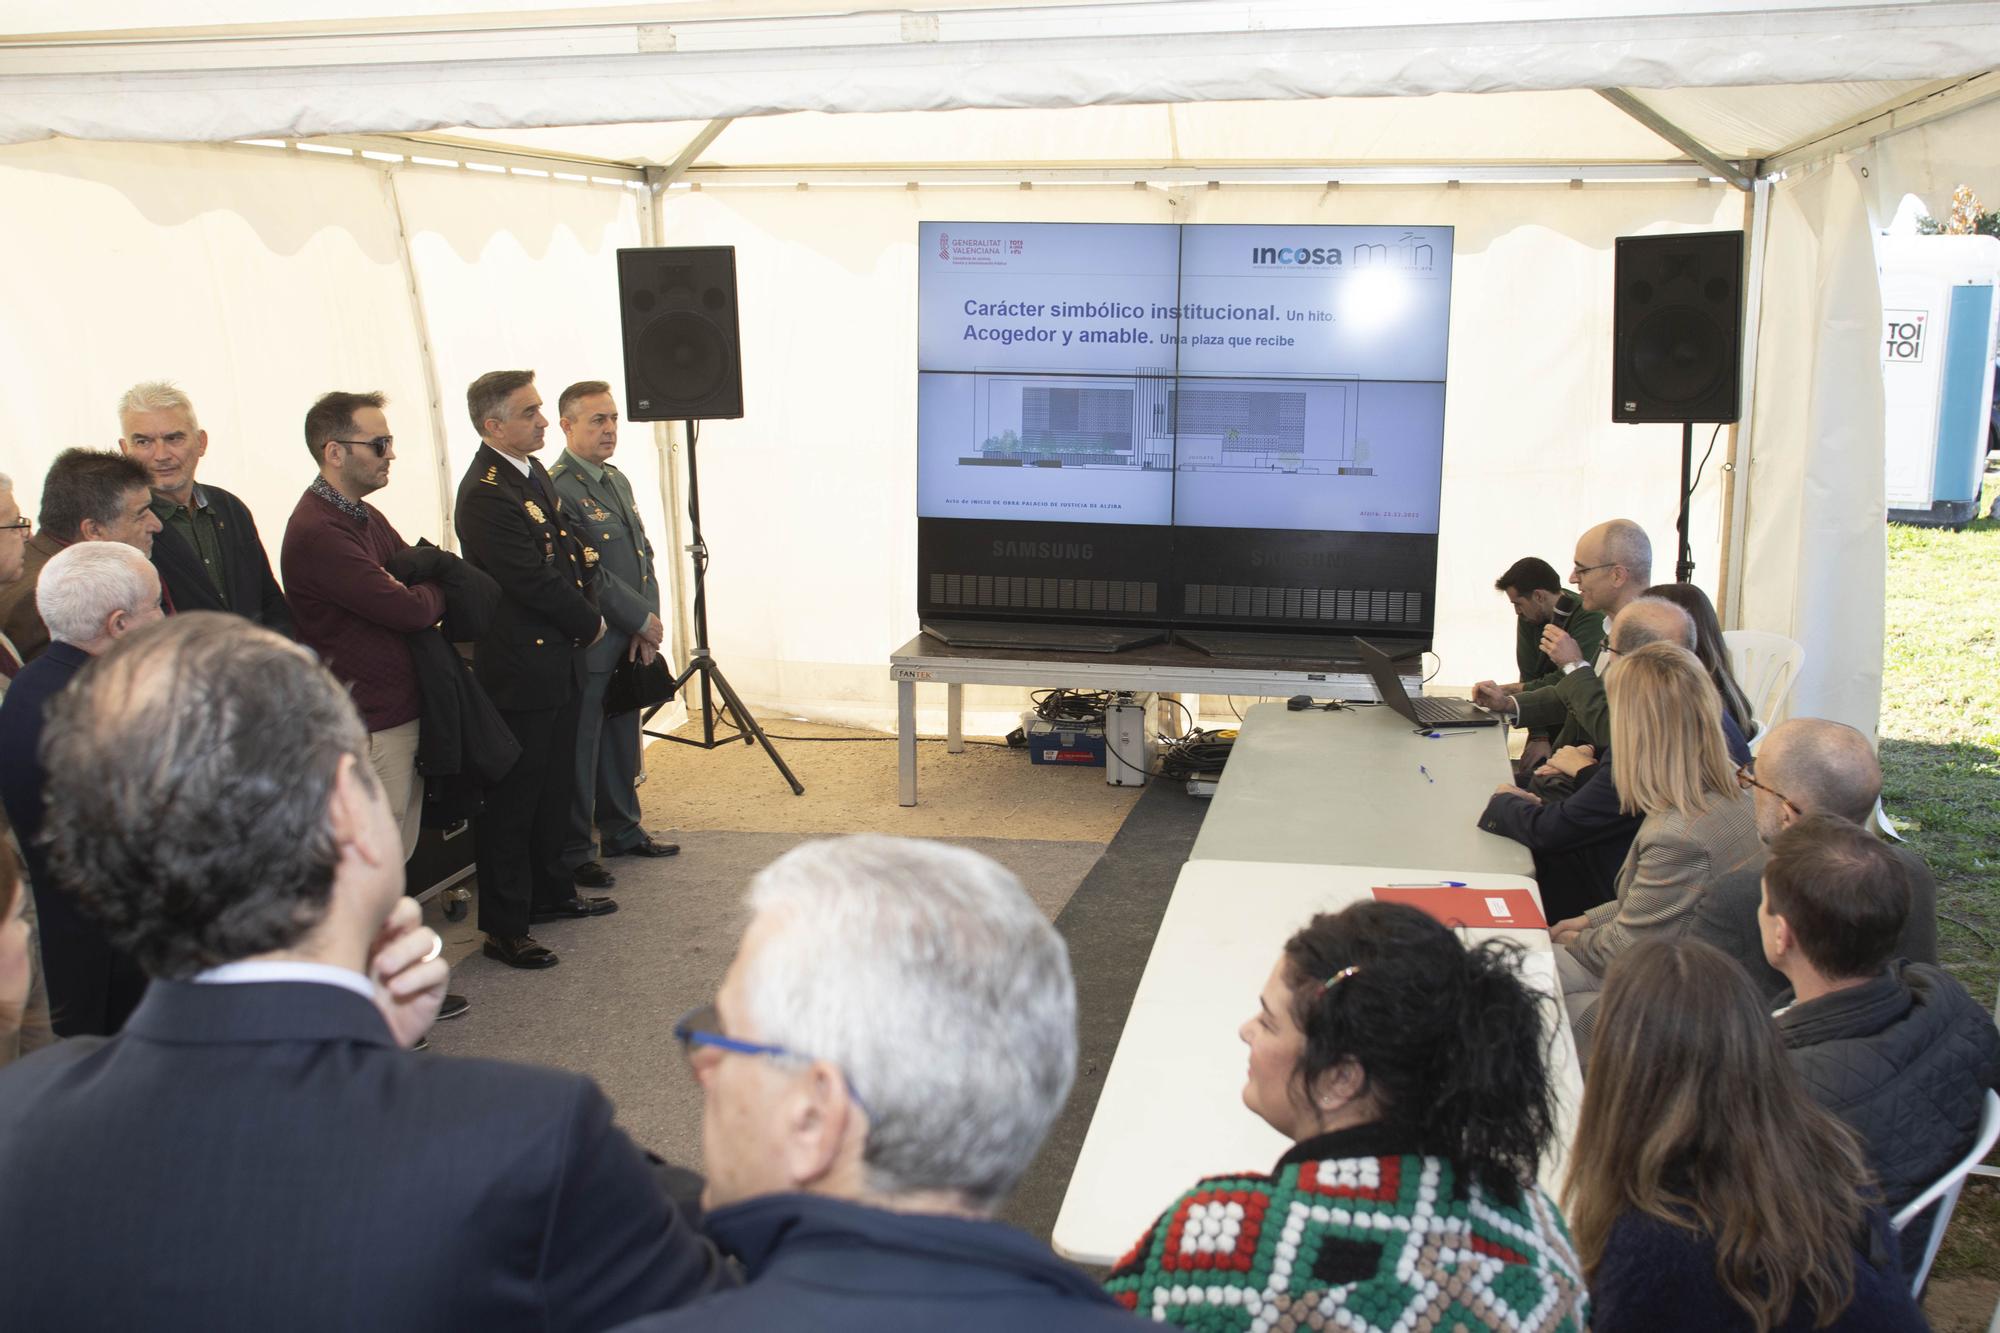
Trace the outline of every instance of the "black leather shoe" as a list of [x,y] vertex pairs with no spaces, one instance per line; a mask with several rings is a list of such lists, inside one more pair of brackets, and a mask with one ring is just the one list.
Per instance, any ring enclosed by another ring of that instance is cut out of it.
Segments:
[[637,856],[651,858],[662,858],[677,855],[680,851],[679,844],[656,840],[651,834],[642,834],[641,841],[629,847],[616,850],[606,849],[602,854],[607,857]]
[[443,998],[437,1017],[437,1022],[460,1017],[469,1010],[469,1002],[464,996],[448,992]]
[[578,886],[585,888],[606,889],[615,886],[615,876],[595,860],[582,863],[571,872],[574,883]]
[[488,935],[483,946],[484,955],[513,967],[529,969],[539,969],[554,966],[559,960],[556,954],[529,936],[503,937]]
[[531,921],[536,923],[564,919],[594,917],[612,913],[618,910],[617,901],[607,897],[591,897],[579,895],[550,904],[537,906],[531,911]]

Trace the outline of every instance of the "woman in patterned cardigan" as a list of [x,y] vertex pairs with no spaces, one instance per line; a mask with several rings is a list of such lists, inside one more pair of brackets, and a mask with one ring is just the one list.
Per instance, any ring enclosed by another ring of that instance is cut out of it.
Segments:
[[1241,1036],[1250,1049],[1244,1103],[1296,1145],[1270,1170],[1204,1179],[1166,1210],[1115,1269],[1107,1285],[1114,1296],[1141,1316],[1194,1329],[1281,1333],[1306,1328],[1515,1330],[1519,1333],[1581,1333],[1588,1320],[1579,1262],[1555,1206],[1533,1182],[1553,1124],[1541,1002],[1516,974],[1518,947],[1491,941],[1469,951],[1451,930],[1407,905],[1365,902],[1314,920],[1288,941]]

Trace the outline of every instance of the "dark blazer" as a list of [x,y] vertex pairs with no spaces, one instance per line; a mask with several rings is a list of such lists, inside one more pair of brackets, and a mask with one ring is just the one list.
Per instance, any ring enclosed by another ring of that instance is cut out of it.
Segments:
[[1005,1224],[947,1216],[892,1212],[823,1196],[779,1194],[750,1199],[709,1213],[705,1227],[721,1247],[744,1263],[748,1284],[739,1291],[723,1291],[682,1311],[633,1322],[623,1333],[730,1333],[735,1330],[812,1330],[816,1333],[1004,1333],[1136,1329],[1138,1323],[1080,1270],[1057,1258],[1045,1244]]
[[232,612],[288,637],[294,636],[290,610],[276,580],[249,509],[235,495],[216,486],[200,483],[198,489],[208,502],[218,530],[229,596],[226,603],[209,579],[196,549],[169,524],[154,536],[152,559],[174,611],[213,610]]
[[61,891],[53,878],[41,839],[45,813],[44,794],[46,775],[38,752],[51,702],[90,661],[89,654],[69,643],[54,642],[19,672],[0,702],[0,800],[19,839],[33,892],[42,969],[49,995],[52,1027],[59,1036],[103,1035],[117,1031],[147,988],[145,976],[129,957],[112,947],[103,930],[70,893]]
[[595,639],[600,626],[592,564],[586,564],[581,541],[571,533],[555,488],[538,459],[530,464],[543,489],[532,486],[509,459],[483,442],[459,486],[454,522],[466,560],[495,580],[502,597],[484,633],[476,641],[474,662],[478,680],[501,711],[526,711],[559,707],[571,691],[581,689],[585,673],[583,649]]
[[431,582],[443,592],[446,604],[443,627],[426,627],[407,636],[422,708],[417,766],[428,782],[447,777],[463,778],[473,791],[499,782],[521,755],[520,745],[450,640],[475,640],[489,623],[501,597],[494,580],[462,559],[422,541],[391,556],[385,568],[405,586]]
[[1531,851],[1545,913],[1551,923],[1581,914],[1613,897],[1617,875],[1643,818],[1621,812],[1609,754],[1586,770],[1574,791],[1563,800],[1540,802],[1496,791],[1477,823],[1481,829],[1517,840]]
[[707,1293],[719,1278],[714,1252],[666,1201],[642,1155],[612,1123],[612,1106],[589,1079],[550,1069],[403,1052],[370,1001],[336,986],[307,982],[214,985],[161,980],[118,1038],[59,1043],[0,1071],[0,1252],[8,1257],[7,1326],[24,1330],[286,1330],[290,1333],[599,1330]]

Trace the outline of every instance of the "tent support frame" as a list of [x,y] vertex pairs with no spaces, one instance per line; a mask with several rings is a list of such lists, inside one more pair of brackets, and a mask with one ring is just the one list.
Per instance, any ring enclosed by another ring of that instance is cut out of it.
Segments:
[[1740,190],[1750,191],[1752,178],[1742,164],[1725,159],[1626,90],[1618,88],[1597,89],[1600,96],[1646,128],[1680,149],[1719,177]]

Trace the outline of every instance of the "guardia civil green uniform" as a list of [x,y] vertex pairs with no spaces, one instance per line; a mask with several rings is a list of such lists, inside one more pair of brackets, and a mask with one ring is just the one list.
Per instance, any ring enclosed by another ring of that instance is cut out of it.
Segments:
[[609,625],[609,633],[585,654],[587,667],[577,738],[572,814],[562,860],[570,870],[594,859],[593,824],[605,855],[615,855],[645,841],[636,793],[641,748],[640,715],[636,710],[606,718],[602,707],[610,675],[650,616],[659,614],[661,603],[653,550],[637,508],[629,479],[615,464],[592,464],[565,449],[549,472],[569,518],[596,555],[598,606]]

